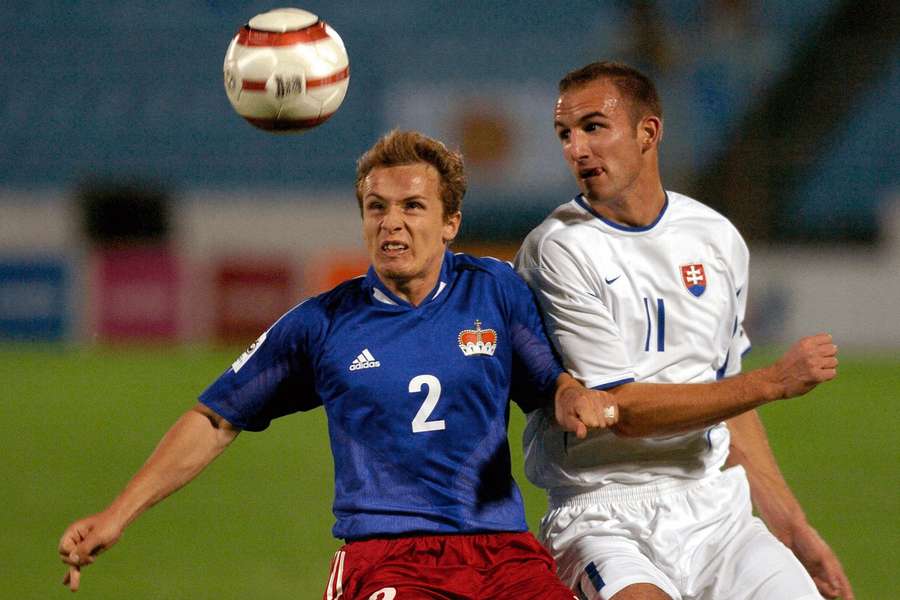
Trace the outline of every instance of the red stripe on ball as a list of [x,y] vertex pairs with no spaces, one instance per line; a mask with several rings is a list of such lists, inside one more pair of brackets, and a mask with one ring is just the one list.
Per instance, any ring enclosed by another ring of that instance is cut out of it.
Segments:
[[241,86],[242,90],[247,91],[258,91],[265,92],[266,88],[266,80],[243,80]]
[[320,21],[312,25],[300,30],[282,32],[271,32],[252,29],[247,24],[237,32],[237,43],[244,46],[261,47],[286,46],[301,43],[312,43],[329,37],[324,22]]
[[307,88],[313,88],[340,82],[349,77],[349,66],[329,76],[317,79],[309,79],[306,83]]
[[333,113],[329,113],[318,117],[307,119],[275,119],[248,117],[243,117],[253,125],[263,130],[277,132],[297,132],[307,130],[321,124],[331,117]]

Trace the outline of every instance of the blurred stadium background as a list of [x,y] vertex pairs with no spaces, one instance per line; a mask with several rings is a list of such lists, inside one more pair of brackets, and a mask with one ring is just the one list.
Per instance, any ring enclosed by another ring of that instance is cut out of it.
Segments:
[[[900,157],[897,110],[900,105],[900,4],[885,0],[571,0],[565,3],[395,0],[387,3],[306,1],[301,5],[331,23],[343,37],[351,58],[351,81],[345,104],[328,123],[302,136],[273,136],[253,129],[232,111],[223,92],[222,61],[229,39],[248,18],[283,3],[199,2],[10,2],[0,6],[3,55],[0,71],[0,351],[3,502],[0,599],[43,599],[64,593],[54,545],[68,521],[103,507],[147,455],[163,431],[263,328],[298,300],[365,269],[352,185],[355,160],[379,135],[394,127],[419,129],[464,151],[471,179],[458,248],[509,258],[525,232],[574,193],[550,125],[556,82],[567,70],[598,58],[626,60],[654,77],[663,99],[666,127],[662,156],[665,186],[708,202],[734,220],[752,245],[752,276],[748,322],[755,365],[796,336],[832,330],[845,358],[839,380],[796,402],[763,410],[774,448],[810,517],[839,552],[861,599],[899,598],[892,560],[899,550],[898,403],[900,396],[900,324],[894,305],[900,294]],[[264,435],[245,434],[202,478],[136,523],[116,549],[87,572],[81,596],[90,598],[319,598],[335,541],[330,538],[331,465],[322,411],[279,421]],[[521,478],[533,526],[543,509],[541,494]],[[522,418],[512,414],[513,448],[517,447]]]

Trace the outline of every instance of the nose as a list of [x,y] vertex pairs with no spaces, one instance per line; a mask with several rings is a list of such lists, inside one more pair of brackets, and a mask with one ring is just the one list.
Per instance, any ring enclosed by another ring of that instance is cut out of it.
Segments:
[[571,160],[578,161],[588,156],[588,141],[585,133],[577,129],[574,129],[570,132],[567,147],[567,152]]
[[382,229],[388,232],[393,232],[402,228],[403,224],[402,218],[403,214],[401,208],[392,204],[386,208],[381,221],[381,229]]

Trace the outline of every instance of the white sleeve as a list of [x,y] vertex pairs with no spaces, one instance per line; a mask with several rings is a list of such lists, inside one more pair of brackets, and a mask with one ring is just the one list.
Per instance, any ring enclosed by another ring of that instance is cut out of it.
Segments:
[[596,277],[591,275],[588,260],[576,260],[569,251],[557,242],[550,240],[536,248],[532,246],[523,251],[536,250],[537,255],[530,257],[520,254],[516,261],[517,268],[534,292],[542,311],[549,336],[560,353],[564,367],[587,387],[606,388],[634,380],[634,369],[618,327],[601,297]]
[[736,237],[730,262],[733,273],[737,298],[737,312],[735,318],[735,322],[728,354],[728,363],[725,370],[724,377],[732,376],[740,373],[742,366],[742,358],[751,349],[751,343],[744,329],[744,324],[747,302],[749,275],[749,250],[740,235],[736,233]]

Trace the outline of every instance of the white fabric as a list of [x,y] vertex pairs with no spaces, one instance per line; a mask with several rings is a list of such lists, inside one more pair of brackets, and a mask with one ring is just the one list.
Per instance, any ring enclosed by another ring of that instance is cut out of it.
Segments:
[[676,600],[803,600],[820,598],[812,580],[788,548],[779,542],[751,512],[749,489],[743,468],[736,467],[700,480],[638,486],[613,486],[570,499],[564,505],[552,507],[543,520],[540,533],[542,540],[558,563],[562,580],[588,600],[607,600],[628,585],[636,583],[652,583]]
[[[589,387],[605,388],[625,380],[665,383],[697,383],[740,372],[740,355],[750,347],[742,328],[746,302],[749,253],[742,237],[726,218],[695,200],[667,191],[667,205],[657,222],[647,228],[623,228],[599,218],[580,197],[557,208],[545,221],[527,236],[516,258],[517,271],[530,283],[544,312],[548,332],[562,354],[565,367]],[[729,434],[724,424],[683,434],[643,439],[624,439],[607,432],[593,434],[581,441],[558,430],[549,416],[537,410],[530,415],[525,433],[526,473],[533,483],[550,491],[551,498],[562,498],[610,484],[643,484],[664,478],[697,479],[718,471],[727,457]],[[683,277],[681,266],[702,265],[706,285],[701,295],[692,294]]]

